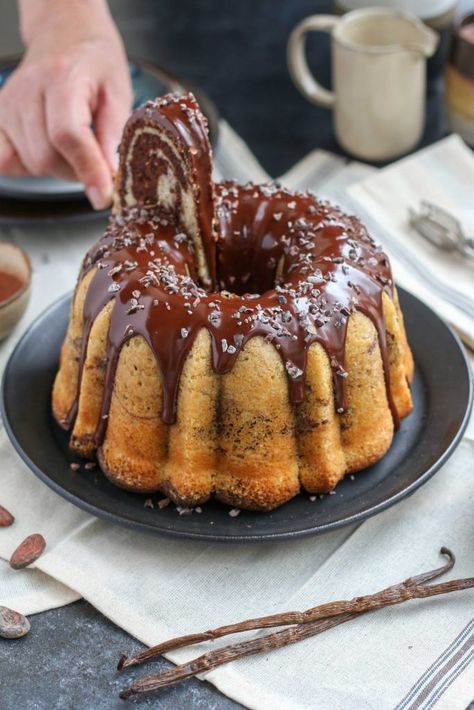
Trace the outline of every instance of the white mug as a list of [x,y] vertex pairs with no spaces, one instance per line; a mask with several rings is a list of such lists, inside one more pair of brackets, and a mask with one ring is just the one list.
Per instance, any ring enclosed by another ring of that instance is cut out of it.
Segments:
[[[293,81],[306,98],[315,103],[333,110],[336,137],[345,150],[358,158],[374,161],[386,161],[405,154],[420,141],[424,125],[426,70],[426,58],[433,54],[438,43],[438,35],[411,14],[386,8],[365,8],[350,12],[342,17],[330,15],[314,15],[300,22],[291,33],[288,44],[288,65]],[[324,88],[315,79],[308,66],[305,53],[305,37],[309,31],[326,31],[331,33],[333,91]]]

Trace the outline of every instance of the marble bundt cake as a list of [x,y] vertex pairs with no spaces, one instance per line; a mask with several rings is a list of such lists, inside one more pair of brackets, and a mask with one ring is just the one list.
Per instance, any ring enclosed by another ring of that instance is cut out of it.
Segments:
[[367,467],[381,458],[389,447],[400,418],[412,411],[409,383],[414,368],[388,260],[358,219],[304,192],[292,193],[277,186],[211,182],[212,163],[206,121],[192,95],[170,95],[144,105],[127,121],[121,145],[115,212],[104,235],[85,257],[74,296],[53,393],[53,410],[56,420],[71,432],[70,448],[84,457],[97,457],[102,470],[114,484],[135,492],[161,492],[180,505],[195,506],[213,496],[233,506],[259,510],[273,509],[303,490],[312,493],[331,491],[345,474]]

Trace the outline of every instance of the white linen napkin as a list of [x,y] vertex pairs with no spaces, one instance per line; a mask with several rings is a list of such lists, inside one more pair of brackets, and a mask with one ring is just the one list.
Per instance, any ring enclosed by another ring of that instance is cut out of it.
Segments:
[[[79,510],[56,495],[30,473],[16,455],[0,425],[0,502],[17,515],[15,525],[0,532],[0,556],[6,561],[17,544],[32,531],[45,535],[48,548],[32,569],[14,572],[0,560],[0,601],[27,614],[68,603],[80,595],[131,634],[149,645],[175,635],[288,608],[302,609],[320,602],[371,592],[439,564],[438,551],[442,544],[450,546],[458,556],[455,576],[473,575],[474,503],[474,439],[471,431],[443,469],[412,497],[371,520],[321,536],[286,542],[224,546],[151,537],[110,525]],[[255,710],[277,709],[390,708],[446,708],[463,710],[474,694],[474,622],[474,592],[470,591],[378,611],[294,646],[219,668],[205,677],[226,694]],[[99,228],[31,233],[15,230],[9,236],[28,250],[34,259],[33,297],[22,325],[11,339],[0,347],[0,370],[20,331],[49,303],[71,287],[86,246],[96,239]],[[318,150],[282,179],[288,184],[311,187],[328,196],[337,194],[355,179],[365,177],[374,169],[346,162]],[[217,155],[217,174],[259,180],[267,177],[245,145],[224,123]],[[205,645],[168,654],[175,663],[200,654]],[[316,185],[318,173],[324,184]]]
[[[321,536],[280,543],[229,545],[186,542],[154,537],[111,526],[78,510],[45,487],[22,465],[1,431],[2,502],[17,515],[17,523],[0,535],[0,556],[6,558],[25,535],[33,531],[43,533],[49,545],[34,567],[81,595],[114,622],[145,643],[153,644],[177,635],[202,630],[241,619],[291,609],[302,610],[316,604],[375,591],[417,573],[439,565],[438,548],[447,544],[457,555],[455,577],[473,574],[474,502],[474,442],[465,439],[451,459],[434,478],[410,498],[366,522]],[[289,648],[223,666],[205,677],[228,696],[255,710],[334,708],[344,707],[349,710],[394,708],[420,681],[432,664],[439,665],[442,675],[428,674],[427,684],[435,682],[433,694],[467,676],[472,684],[457,687],[457,702],[446,707],[464,709],[474,688],[474,666],[467,665],[474,650],[474,590],[378,611]],[[202,653],[208,646],[202,645],[168,654],[171,661],[182,662]],[[21,611],[31,611],[25,596],[19,606]],[[30,570],[15,574],[32,575]],[[117,655],[128,649],[117,648]],[[143,667],[144,674],[154,670]]]
[[382,243],[389,255],[396,281],[428,304],[450,323],[470,347],[474,349],[474,260],[455,252],[444,252],[410,228],[408,220],[409,207],[419,210],[421,200],[427,200],[445,209],[459,219],[467,235],[474,236],[473,188],[474,184],[474,154],[458,135],[452,135],[375,173],[348,188],[346,204],[353,200],[354,209]]

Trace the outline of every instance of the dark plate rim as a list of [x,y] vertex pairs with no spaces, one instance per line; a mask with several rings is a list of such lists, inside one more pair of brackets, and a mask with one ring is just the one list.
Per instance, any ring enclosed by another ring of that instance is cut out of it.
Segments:
[[121,526],[155,535],[208,542],[261,543],[278,540],[286,540],[321,534],[365,520],[387,509],[412,494],[432,477],[450,457],[460,442],[468,423],[474,400],[474,385],[466,352],[461,340],[451,327],[426,304],[408,291],[398,287],[399,292],[421,304],[436,318],[452,339],[459,352],[464,366],[463,375],[467,388],[467,395],[464,414],[457,431],[453,434],[444,451],[434,463],[414,481],[390,497],[363,510],[335,521],[305,527],[301,529],[278,532],[218,535],[214,532],[197,532],[160,527],[117,514],[96,506],[68,491],[46,474],[28,455],[23,449],[8,418],[6,398],[6,386],[9,370],[13,366],[17,352],[28,338],[32,329],[40,324],[43,319],[48,317],[49,313],[62,302],[71,298],[71,292],[63,295],[50,304],[27,328],[16,344],[8,359],[2,376],[0,410],[6,433],[20,457],[33,473],[49,487],[66,500],[96,517]]
[[[19,215],[9,215],[1,213],[2,203],[8,202],[8,198],[0,198],[0,228],[3,227],[7,229],[16,227],[20,228],[37,229],[41,229],[51,227],[93,223],[106,220],[111,214],[111,208],[96,211],[88,208],[80,210],[75,209],[75,206],[83,204],[87,201],[75,201],[73,206],[68,201],[61,201],[61,205],[67,210],[71,207],[71,211],[66,211],[56,213],[36,214],[29,213],[29,209],[33,206],[33,211],[37,203],[33,204],[29,202],[21,205],[25,210],[25,214]],[[20,204],[20,199],[16,201]]]

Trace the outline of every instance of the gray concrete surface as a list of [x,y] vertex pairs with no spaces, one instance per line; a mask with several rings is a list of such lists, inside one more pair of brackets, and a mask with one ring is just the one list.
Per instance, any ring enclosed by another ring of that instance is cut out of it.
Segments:
[[208,683],[193,679],[150,696],[138,697],[127,702],[119,699],[119,691],[134,679],[173,666],[164,659],[118,673],[116,666],[121,653],[130,654],[143,646],[106,619],[86,602],[80,601],[66,607],[31,616],[31,630],[28,636],[14,641],[0,639],[0,709],[5,710],[122,710],[128,707],[160,708],[160,710],[236,710],[242,706],[224,697]]

